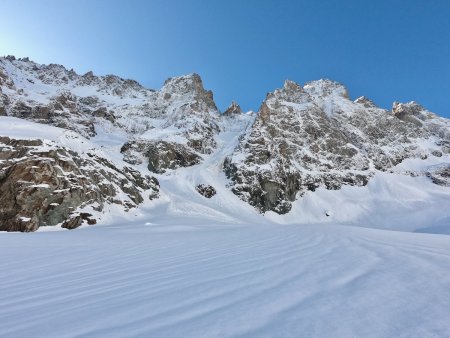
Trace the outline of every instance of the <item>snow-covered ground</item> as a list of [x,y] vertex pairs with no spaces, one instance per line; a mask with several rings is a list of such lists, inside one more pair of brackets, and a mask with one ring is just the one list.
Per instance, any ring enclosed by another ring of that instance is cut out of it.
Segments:
[[0,336],[7,337],[298,337],[450,337],[450,235],[419,234],[334,225],[251,225],[227,226],[214,224],[199,226],[191,219],[177,225],[146,224],[141,222],[84,228],[74,231],[0,234],[0,291]]
[[[282,216],[272,213],[261,214],[230,191],[221,164],[237,142],[241,131],[231,128],[217,138],[218,148],[199,165],[156,175],[161,184],[161,197],[126,213],[112,206],[101,214],[103,224],[82,227],[71,232],[54,227],[41,227],[37,233],[0,233],[0,337],[307,337],[450,337],[450,235],[450,188],[432,184],[425,174],[412,178],[407,172],[425,173],[428,167],[449,161],[448,157],[406,160],[390,173],[377,173],[365,187],[345,187],[337,191],[319,189],[298,199],[289,214]],[[0,135],[21,138],[43,138],[71,148],[78,152],[95,151],[117,163],[122,163],[118,149],[122,141],[120,133],[113,138],[102,132],[90,141],[72,132],[10,117],[0,117]],[[208,200],[195,191],[196,184],[210,184],[216,188],[217,195]],[[144,164],[139,169],[148,174]]]

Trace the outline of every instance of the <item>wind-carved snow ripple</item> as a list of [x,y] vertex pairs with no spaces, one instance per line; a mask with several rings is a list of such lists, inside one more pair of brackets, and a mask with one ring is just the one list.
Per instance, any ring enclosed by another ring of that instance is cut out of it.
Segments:
[[151,226],[135,225],[126,227],[95,227],[75,232],[38,233],[25,237],[15,233],[0,237],[3,259],[0,263],[0,315],[4,324],[0,327],[0,336],[16,337],[40,334],[47,337],[149,336],[162,337],[250,337],[297,336],[301,333],[310,336],[410,336],[417,333],[421,336],[448,335],[450,331],[446,316],[450,301],[450,240],[448,236],[414,234],[339,226],[207,226],[193,230],[153,230]]

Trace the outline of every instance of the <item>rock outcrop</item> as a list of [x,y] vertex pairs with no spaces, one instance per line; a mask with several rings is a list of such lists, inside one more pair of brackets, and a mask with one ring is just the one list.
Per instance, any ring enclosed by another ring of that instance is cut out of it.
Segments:
[[426,172],[426,176],[430,178],[433,183],[441,186],[445,186],[450,187],[450,164],[448,163],[447,163],[439,165],[433,166]]
[[196,186],[196,189],[198,193],[207,198],[210,198],[217,194],[215,188],[210,185],[200,184]]
[[125,210],[135,207],[147,198],[154,199],[159,195],[159,185],[157,180],[149,176],[143,176],[137,171],[129,167],[118,168],[110,161],[93,154],[87,154],[83,156],[71,150],[48,141],[15,139],[7,137],[0,137],[0,231],[34,231],[43,226],[50,226],[58,224],[71,229],[81,225],[84,220],[90,225],[96,222],[94,217],[78,210],[89,208],[98,212],[103,210],[105,204],[118,204]]
[[232,101],[231,105],[227,108],[223,114],[225,116],[234,116],[242,114],[242,111],[240,106],[234,101]]
[[181,144],[173,143],[162,141],[157,142],[147,141],[132,141],[126,143],[121,149],[122,154],[124,154],[124,160],[132,164],[140,164],[147,160],[147,167],[151,172],[160,174],[164,173],[168,169],[177,169],[181,167],[188,167],[200,163],[201,157],[190,148]]

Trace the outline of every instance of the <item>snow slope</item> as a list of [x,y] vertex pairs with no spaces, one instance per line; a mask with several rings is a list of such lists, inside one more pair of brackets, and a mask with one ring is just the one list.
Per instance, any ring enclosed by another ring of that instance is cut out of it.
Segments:
[[[258,113],[241,114],[238,105],[233,103],[225,114],[220,114],[214,102],[212,92],[205,90],[200,77],[194,74],[168,79],[160,90],[146,89],[133,80],[125,80],[113,75],[95,76],[90,72],[80,75],[59,65],[39,65],[29,59],[0,58],[0,116],[0,135],[42,138],[49,138],[80,153],[94,150],[121,166],[126,162],[140,169],[141,174],[149,174],[148,163],[157,174],[167,171],[164,175],[155,175],[161,183],[161,199],[147,203],[134,213],[146,217],[166,217],[203,216],[205,222],[264,223],[304,224],[313,223],[341,223],[399,230],[448,233],[450,226],[450,189],[432,184],[426,174],[430,167],[450,163],[450,122],[428,111],[414,102],[403,104],[395,103],[392,111],[377,108],[368,98],[350,99],[344,86],[329,80],[313,81],[303,86],[287,80],[283,87],[268,94]],[[210,201],[199,195],[194,188],[198,184],[211,184],[218,193]],[[12,120],[12,115],[45,124],[38,125]],[[243,201],[267,214],[262,215],[242,203]],[[76,132],[49,127],[47,123]],[[101,221],[107,222],[111,219],[105,215]],[[287,214],[280,217],[272,211]]]
[[[450,236],[439,234],[411,233],[406,231],[447,233],[450,228],[449,189],[434,184],[424,175],[413,177],[404,174],[407,170],[426,171],[428,166],[449,160],[444,157],[428,160],[410,159],[395,167],[392,173],[379,173],[364,187],[344,187],[340,190],[319,189],[296,201],[289,215],[261,214],[226,188],[227,181],[220,165],[238,140],[241,130],[230,128],[217,139],[217,149],[201,164],[159,175],[162,196],[126,213],[111,209],[102,218],[105,225],[83,226],[75,231],[60,231],[55,227],[42,227],[35,233],[0,233],[0,337],[323,337],[327,336],[388,337],[450,337],[449,310],[450,302]],[[88,150],[113,156],[119,143],[102,134],[89,140],[65,130],[9,117],[0,117],[0,132],[20,138],[42,137],[73,148],[80,152]],[[195,192],[195,184],[213,184],[219,193],[209,200]]]
[[[430,169],[450,162],[450,154],[444,151],[437,156],[406,158],[399,164],[387,167],[385,172],[376,170],[366,186],[343,186],[338,190],[328,190],[323,187],[309,191],[292,203],[290,213],[282,215],[269,211],[263,215],[233,193],[223,170],[224,162],[246,135],[251,134],[256,114],[216,117],[211,94],[203,90],[196,75],[169,80],[161,91],[146,90],[135,83],[112,76],[94,77],[90,73],[80,76],[57,65],[39,66],[20,61],[30,78],[12,68],[6,69],[8,74],[13,74],[17,88],[9,94],[26,96],[35,104],[49,104],[48,99],[60,94],[55,85],[84,97],[95,96],[110,109],[114,108],[120,129],[104,117],[91,120],[95,134],[88,139],[75,132],[8,116],[0,116],[0,135],[23,139],[42,139],[72,149],[82,156],[90,151],[120,166],[125,165],[119,151],[132,133],[144,139],[189,141],[191,127],[205,133],[212,141],[199,164],[155,175],[160,183],[160,198],[146,201],[127,212],[111,205],[101,212],[99,224],[68,232],[57,227],[40,227],[36,233],[0,233],[0,337],[324,337],[328,336],[411,337],[450,337],[450,235],[450,188],[432,183],[427,174]],[[314,97],[329,89],[333,95],[323,102],[324,119],[344,113],[334,109],[346,92],[323,81],[316,86],[304,86]],[[436,135],[447,137],[448,123],[416,113],[416,104],[409,104],[396,109],[402,118],[419,120]],[[194,190],[197,184],[211,184],[218,193],[208,200]],[[133,166],[143,174],[149,174],[146,163]],[[419,149],[437,147],[422,138]],[[190,107],[193,97],[201,102]],[[361,107],[368,102],[356,100]],[[241,154],[235,153],[236,159],[243,159]]]
[[[201,163],[192,167],[182,168],[163,174],[153,174],[161,182],[160,199],[145,202],[138,208],[125,213],[111,205],[100,217],[100,223],[107,224],[118,220],[126,224],[137,217],[146,222],[169,224],[188,222],[200,224],[218,223],[228,224],[340,224],[406,231],[450,234],[450,188],[433,184],[426,174],[428,167],[450,162],[450,156],[431,157],[424,161],[420,159],[408,159],[392,169],[391,173],[377,172],[365,187],[345,186],[338,190],[330,190],[320,188],[313,192],[308,192],[301,198],[294,202],[291,212],[285,215],[279,215],[273,212],[260,213],[248,204],[242,202],[227,186],[229,182],[222,169],[225,158],[235,147],[243,130],[237,127],[249,128],[251,119],[246,124],[229,122],[228,128],[216,137],[217,149]],[[0,117],[0,134],[22,139],[31,139],[36,138],[50,140],[83,154],[90,152],[113,161],[119,166],[125,165],[118,151],[121,143],[121,134],[104,134],[99,127],[97,136],[88,140],[72,131],[11,117]],[[210,184],[217,190],[217,195],[209,200],[196,192],[195,187],[199,184]],[[145,164],[136,167],[143,174],[149,174]],[[409,171],[423,173],[416,177],[405,175]],[[41,231],[50,230],[41,227]]]
[[300,337],[441,337],[450,336],[449,310],[450,298],[450,236],[417,234],[332,225],[300,226],[226,226],[214,224],[200,226],[188,220],[173,226],[145,224],[140,222],[93,227],[72,231],[0,234],[1,259],[0,264],[0,337]]

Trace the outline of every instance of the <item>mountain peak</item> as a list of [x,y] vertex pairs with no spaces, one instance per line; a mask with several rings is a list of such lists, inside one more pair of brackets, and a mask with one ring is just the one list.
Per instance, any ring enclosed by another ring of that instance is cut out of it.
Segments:
[[374,102],[365,96],[360,96],[362,97],[359,97],[353,102],[361,104],[366,108],[373,108],[377,107]]
[[334,96],[338,96],[346,98],[349,98],[348,91],[346,87],[342,84],[332,80],[326,79],[321,79],[314,81],[309,82],[302,88],[309,94],[315,96],[321,96],[323,97],[332,95]]
[[416,102],[412,101],[411,102],[405,103],[394,102],[392,108],[392,113],[398,118],[406,122],[410,122],[414,123],[419,126],[421,126],[423,121],[424,121],[431,117],[434,117],[435,115],[428,111],[422,106]]
[[175,95],[188,96],[195,100],[204,102],[210,111],[219,112],[215,104],[212,91],[204,89],[202,80],[200,76],[195,73],[191,74],[169,78],[166,80],[161,90],[165,97],[169,98]]
[[240,106],[234,101],[232,101],[230,105],[223,114],[225,116],[229,116],[238,115],[242,114],[242,111]]
[[293,81],[288,79],[286,79],[284,83],[283,89],[289,91],[303,91],[302,87],[300,85]]
[[198,94],[206,92],[203,86],[202,78],[196,73],[181,76],[168,78],[164,83],[162,90],[167,91],[173,93],[182,94],[186,94],[191,93]]

